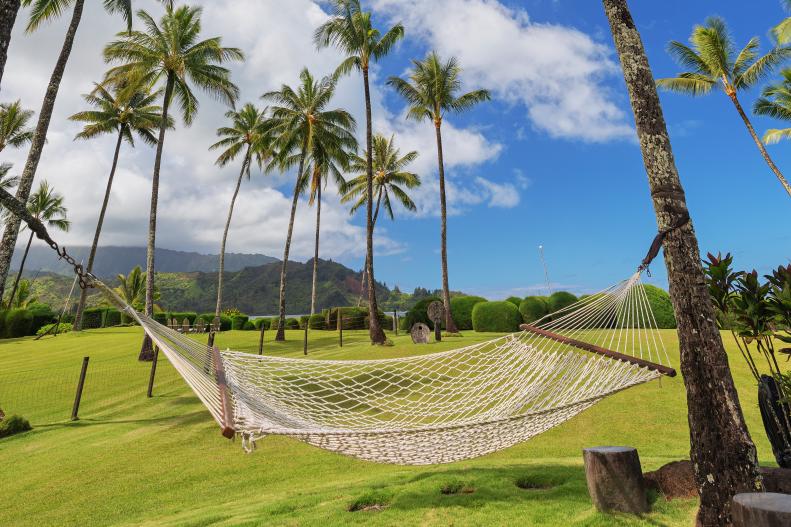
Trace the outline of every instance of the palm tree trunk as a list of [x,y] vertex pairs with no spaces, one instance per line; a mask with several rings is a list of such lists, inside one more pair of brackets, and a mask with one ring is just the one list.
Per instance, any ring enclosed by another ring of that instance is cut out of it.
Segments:
[[[365,293],[365,287],[367,280],[367,253],[365,263],[362,274],[361,281],[361,285],[360,294],[357,305],[358,307],[362,304],[362,300]],[[373,224],[375,230],[376,221],[377,221],[380,205],[382,194],[381,188],[378,194],[376,207],[373,216]]]
[[[30,193],[44,146],[58,91],[72,48],[75,36],[80,23],[84,4],[84,0],[76,0],[72,16],[61,51],[50,79],[39,114],[38,120],[25,166],[17,188],[16,197],[21,203],[26,203]],[[14,248],[16,244],[21,220],[15,216],[9,216],[6,222],[2,240],[0,244],[0,298],[2,298]]]
[[452,316],[450,302],[447,259],[447,216],[443,153],[441,131],[441,120],[436,120],[435,125],[438,159],[441,213],[441,256],[442,278],[442,293],[446,319],[446,330],[450,333],[459,333]]
[[[313,266],[311,303],[309,320],[307,321],[306,332],[310,330],[310,320],[315,313],[317,292],[317,279],[319,255],[320,231],[321,205],[321,181],[317,187],[316,231],[315,234],[315,248]],[[306,356],[307,354],[307,346],[303,349]]]
[[0,82],[1,82],[7,58],[7,52],[10,42],[12,32],[18,12],[20,8],[20,0],[0,0]]
[[[108,205],[119,156],[121,146],[123,137],[123,127],[119,132],[110,173],[108,179],[103,202],[98,219],[86,269],[88,273],[92,272],[104,219]],[[81,331],[82,327],[82,319],[87,297],[87,289],[81,288],[80,296],[73,326],[73,331]]]
[[[154,169],[153,168],[151,199],[147,245],[146,276],[145,314],[149,317],[153,316],[155,260],[155,253],[156,229],[158,198],[160,171],[164,143],[168,122],[168,112],[175,81],[173,73],[169,73],[166,86],[162,108],[162,114],[156,151]],[[153,361],[154,353],[152,340],[146,334],[138,359],[142,361]]]
[[791,186],[780,171],[771,158],[766,150],[764,145],[756,133],[748,117],[745,113],[739,101],[735,92],[729,92],[728,94],[736,108],[743,121],[766,163],[774,173],[781,184],[789,195],[791,197]]
[[[663,245],[671,296],[677,321],[681,358],[681,370],[686,388],[692,460],[701,501],[697,522],[701,526],[730,525],[730,503],[734,493],[760,490],[761,482],[757,467],[756,450],[746,427],[723,344],[715,322],[715,317],[702,271],[697,240],[691,222],[668,234]],[[687,213],[685,195],[679,178],[652,73],[639,35],[625,0],[602,0],[621,63],[632,107],[658,224],[661,229],[678,224]]]
[[383,344],[385,340],[385,335],[380,325],[378,317],[378,307],[376,299],[373,260],[373,232],[374,228],[373,217],[373,182],[372,139],[372,125],[369,76],[367,66],[363,70],[364,89],[365,93],[367,168],[367,183],[366,226],[366,268],[369,285],[368,290],[369,312],[369,333],[372,344]]
[[250,159],[251,148],[248,144],[241,171],[240,171],[230,205],[222,239],[219,257],[217,300],[215,311],[215,317],[219,317],[221,312],[224,264],[227,237],[232,218],[234,207],[240,188],[241,183]]
[[9,298],[7,306],[8,310],[12,308],[14,303],[14,298],[16,294],[18,287],[24,268],[29,251],[33,240],[34,232],[31,231],[30,236],[25,249],[22,260],[21,260],[19,269],[16,276]]
[[287,274],[287,266],[293,229],[298,202],[301,175],[303,174],[305,160],[307,148],[307,137],[306,137],[301,150],[299,166],[294,191],[287,234],[284,251],[284,256],[281,268],[279,299],[279,322],[275,340],[278,341],[285,341],[285,332],[286,302],[285,293]]

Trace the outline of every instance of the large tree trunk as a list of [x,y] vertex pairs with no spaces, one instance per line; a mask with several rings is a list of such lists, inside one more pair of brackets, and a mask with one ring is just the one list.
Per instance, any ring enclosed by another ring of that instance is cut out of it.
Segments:
[[298,202],[300,183],[300,178],[303,173],[307,147],[307,136],[302,146],[296,184],[295,185],[290,214],[289,224],[285,243],[284,256],[281,268],[279,299],[279,322],[275,340],[278,341],[285,341],[286,298],[285,294],[287,275],[287,267],[295,218]]
[[756,133],[748,117],[745,113],[736,95],[735,91],[729,91],[728,94],[753,139],[766,163],[776,176],[780,183],[791,197],[791,186],[770,157],[763,143]]
[[7,58],[7,53],[11,38],[12,32],[18,12],[20,8],[20,0],[0,0],[0,84],[1,82]]
[[320,230],[321,206],[321,183],[317,187],[317,198],[316,219],[315,242],[314,259],[313,263],[312,282],[312,288],[310,312],[311,317],[315,312],[316,307],[317,285],[318,262],[319,258]]
[[[357,305],[359,307],[362,303],[363,297],[366,293],[367,273],[367,253],[366,258],[361,278],[361,283],[360,294]],[[374,229],[375,229],[379,211],[382,194],[381,188],[378,194],[376,207],[374,212],[372,221]]]
[[452,317],[450,299],[447,258],[447,218],[444,165],[441,130],[441,120],[436,120],[435,125],[438,160],[441,214],[441,257],[442,279],[442,294],[446,320],[446,331],[457,334],[458,330]]
[[[702,272],[698,245],[692,225],[689,221],[684,226],[669,233],[664,242],[665,258],[671,296],[677,321],[681,356],[681,369],[686,387],[692,460],[701,501],[697,525],[710,526],[729,525],[731,520],[731,498],[737,493],[759,490],[761,485],[755,448],[747,430]],[[658,224],[661,229],[680,223],[687,214],[685,196],[678,174],[654,81],[642,43],[625,0],[602,0],[620,59],[631,103]]]
[[34,232],[31,231],[20,265],[19,269],[16,276],[9,298],[7,305],[8,310],[12,308],[14,304],[14,298],[16,294],[18,287],[24,268],[29,251],[33,240]]
[[[72,16],[61,51],[47,87],[27,159],[16,193],[16,197],[21,203],[26,203],[30,193],[46,140],[48,130],[60,84],[71,52],[75,36],[80,23],[84,4],[84,0],[76,0]],[[6,222],[2,240],[0,244],[0,298],[2,298],[14,248],[16,244],[21,220],[15,216],[10,216]]]
[[[92,272],[101,232],[111,193],[114,177],[116,170],[123,138],[123,127],[119,132],[110,173],[108,179],[103,202],[98,219],[86,269],[88,273]],[[73,331],[81,331],[82,327],[82,319],[88,293],[87,288],[81,288],[80,296],[73,326]]]
[[[145,314],[149,317],[153,316],[155,268],[156,227],[160,170],[166,132],[168,125],[168,113],[175,82],[174,73],[169,73],[167,80],[162,109],[162,114],[153,171],[148,235],[147,244],[146,275]],[[152,361],[154,357],[153,345],[149,336],[145,335],[139,356],[140,361]]]
[[224,264],[226,245],[227,238],[235,204],[240,188],[241,183],[247,167],[250,160],[251,148],[248,144],[241,171],[238,177],[230,205],[221,243],[219,258],[217,301],[215,311],[215,317],[219,317],[221,312]]
[[367,179],[366,228],[366,268],[369,285],[368,290],[369,312],[369,331],[370,339],[373,344],[383,344],[385,340],[385,335],[380,325],[378,317],[378,308],[375,291],[375,279],[373,261],[373,232],[374,228],[373,217],[373,182],[372,139],[372,126],[371,107],[368,68],[364,67],[363,72],[365,99],[366,121],[366,136],[367,162],[366,173]]

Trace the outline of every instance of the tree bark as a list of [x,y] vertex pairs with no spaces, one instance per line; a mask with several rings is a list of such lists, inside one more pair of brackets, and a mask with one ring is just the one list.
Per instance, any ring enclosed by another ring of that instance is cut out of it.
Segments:
[[[367,280],[367,254],[361,278],[361,288],[357,306],[359,307],[362,303],[362,300],[365,293],[366,292],[365,287]],[[377,221],[380,205],[382,194],[381,188],[377,198],[377,204],[373,216],[372,220],[374,229]]]
[[238,177],[230,205],[222,239],[219,257],[217,300],[215,311],[215,316],[219,318],[221,310],[224,266],[224,262],[227,238],[234,208],[244,174],[250,160],[252,146],[248,145],[241,171]]
[[374,228],[373,217],[373,182],[372,139],[372,125],[369,74],[367,67],[363,67],[366,119],[366,176],[367,180],[366,227],[366,269],[369,282],[368,292],[369,310],[369,335],[372,344],[384,344],[385,336],[378,319],[378,308],[375,291],[375,279],[373,261],[373,232]]
[[[159,184],[161,163],[166,132],[168,125],[168,113],[175,82],[174,73],[170,72],[168,75],[162,108],[162,114],[152,177],[152,186],[150,207],[149,226],[147,244],[145,314],[149,317],[153,316],[155,266],[156,228]],[[154,357],[153,344],[149,336],[145,335],[138,359],[142,361],[152,361]]]
[[442,278],[442,294],[446,320],[446,330],[450,333],[458,333],[458,330],[452,317],[450,299],[447,258],[447,219],[444,164],[441,131],[441,120],[436,120],[435,125],[438,159],[441,214],[441,256]]
[[[119,132],[110,173],[107,182],[106,189],[91,248],[86,269],[88,273],[92,272],[104,219],[108,205],[114,178],[117,167],[124,130],[122,126]],[[73,331],[81,331],[82,327],[82,319],[87,297],[87,288],[81,288],[80,296],[76,313],[73,325]]]
[[318,261],[319,257],[320,229],[321,205],[321,185],[319,184],[317,188],[317,199],[316,220],[315,243],[314,260],[313,264],[312,285],[310,316],[314,315],[316,306]]
[[728,91],[728,94],[743,121],[766,163],[773,172],[787,193],[791,196],[791,186],[770,157],[763,143],[756,133],[748,117],[745,113],[737,97],[737,93]]
[[597,510],[604,512],[618,511],[633,514],[643,514],[650,510],[638,452],[634,447],[622,447],[606,446],[583,449],[583,453],[587,486],[592,500]]
[[7,53],[11,38],[12,32],[18,12],[20,8],[20,0],[0,0],[0,83],[1,83],[5,65],[7,60]]
[[[30,193],[46,140],[47,134],[60,84],[72,49],[75,36],[80,23],[84,4],[84,0],[76,0],[72,16],[59,56],[47,87],[27,159],[16,193],[16,197],[21,203],[26,203]],[[18,236],[20,224],[20,218],[11,215],[6,221],[2,240],[0,244],[0,299],[4,294],[5,284],[10,267],[11,260]]]
[[34,232],[31,231],[30,236],[25,249],[22,260],[21,260],[19,269],[16,276],[9,298],[7,305],[8,310],[12,308],[14,303],[14,297],[16,294],[18,287],[24,268],[29,251],[33,240]]
[[[691,221],[665,237],[664,250],[671,297],[677,322],[681,357],[681,369],[686,387],[692,461],[701,501],[697,522],[704,526],[727,525],[731,523],[731,497],[738,493],[760,490],[761,481],[757,466],[756,450],[746,427],[703,275],[697,241]],[[658,225],[663,228],[676,224],[687,214],[685,195],[679,178],[652,73],[639,35],[625,0],[602,0],[622,67],[632,107]]]

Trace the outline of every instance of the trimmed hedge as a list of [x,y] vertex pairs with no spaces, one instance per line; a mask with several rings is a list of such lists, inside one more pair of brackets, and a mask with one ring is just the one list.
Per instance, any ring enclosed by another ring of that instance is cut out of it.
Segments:
[[[189,321],[190,325],[194,325],[195,321],[198,316],[196,312],[169,312],[167,316],[171,319],[175,318],[181,325],[186,317]],[[209,322],[214,318],[213,314]]]
[[327,329],[326,322],[327,318],[325,314],[320,313],[310,316],[309,323],[309,329],[314,330],[323,330]]
[[509,297],[504,301],[510,302],[519,307],[523,299],[519,297],[513,296]]
[[35,334],[41,327],[53,323],[58,319],[55,313],[47,304],[35,303],[27,307],[33,317],[31,330],[31,334]]
[[459,297],[452,297],[450,303],[452,316],[456,325],[459,330],[470,330],[473,328],[472,321],[472,311],[475,305],[481,302],[487,302],[485,298],[477,296],[461,296]]
[[248,320],[247,320],[243,326],[242,330],[249,331],[255,331],[255,326],[253,322]]
[[287,318],[285,322],[285,329],[293,330],[296,329],[300,329],[300,327],[299,320],[295,318]]
[[5,328],[5,336],[8,338],[17,338],[27,336],[33,334],[32,330],[33,316],[27,309],[12,309],[6,313]]
[[83,313],[82,324],[83,329],[92,329],[101,328],[103,320],[105,308],[92,307],[90,308],[86,308]]
[[249,317],[246,315],[240,314],[231,316],[231,328],[234,330],[244,330],[245,323],[249,321]]
[[114,308],[109,308],[105,310],[104,314],[102,327],[110,327],[117,326],[121,324],[121,315],[120,311]]
[[670,296],[666,291],[658,287],[648,284],[644,284],[643,286],[651,309],[653,312],[658,327],[662,329],[675,329],[677,325]]
[[549,306],[545,297],[533,296],[528,296],[519,305],[518,309],[524,322],[529,323],[535,322],[548,314],[549,310]]
[[366,319],[368,315],[368,309],[363,307],[341,307],[339,308],[331,308],[329,315],[329,329],[333,330],[337,330],[338,310],[342,309],[343,319],[343,329],[351,330],[356,329],[366,329]]
[[505,301],[497,302],[482,302],[475,305],[472,311],[472,317],[473,327],[476,332],[513,332],[517,331],[522,320],[519,310],[513,303]]
[[255,329],[260,330],[262,325],[263,325],[265,330],[269,330],[271,326],[271,319],[267,318],[257,318],[252,321],[255,327]]
[[416,323],[421,322],[427,325],[433,330],[433,322],[429,320],[427,312],[428,305],[434,301],[441,301],[441,299],[437,297],[426,297],[415,304],[407,313],[404,318],[406,322],[406,329],[409,330]]
[[[228,331],[232,329],[232,320],[230,316],[224,315],[220,315],[220,331]],[[215,317],[214,313],[204,313],[199,315],[199,318],[202,318],[207,325],[211,325]],[[178,319],[180,325],[183,320],[183,317]],[[177,315],[174,312],[173,315]],[[194,320],[191,322],[194,323]]]
[[548,304],[550,313],[553,313],[565,308],[577,302],[578,300],[576,296],[566,291],[559,291],[552,294],[549,298]]
[[168,317],[168,313],[162,312],[155,312],[153,315],[154,320],[159,323],[167,326],[170,321],[170,318]]

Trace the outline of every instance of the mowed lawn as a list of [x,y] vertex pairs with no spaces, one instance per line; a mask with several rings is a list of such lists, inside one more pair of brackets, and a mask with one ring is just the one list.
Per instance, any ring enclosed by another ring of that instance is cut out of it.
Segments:
[[[684,386],[680,378],[661,380],[616,394],[568,422],[524,444],[471,461],[432,467],[401,467],[364,462],[320,450],[290,439],[272,437],[261,440],[255,453],[246,454],[239,443],[222,438],[214,421],[166,361],[160,359],[153,398],[145,397],[150,365],[136,362],[142,334],[140,328],[116,328],[40,340],[22,339],[0,343],[0,406],[8,413],[21,413],[34,421],[34,431],[0,441],[0,526],[166,525],[171,526],[290,525],[446,525],[691,526],[697,502],[656,500],[651,513],[642,518],[596,513],[587,495],[581,456],[582,447],[601,445],[630,445],[638,448],[645,471],[688,456],[689,447]],[[372,349],[367,343],[366,332],[344,332],[344,348],[337,348],[337,333],[316,331],[310,336],[311,358],[321,359],[393,357],[448,349],[498,336],[466,332],[463,337],[421,347],[413,346],[407,335],[391,336],[396,346]],[[723,334],[745,414],[762,463],[774,464],[758,414],[755,384],[728,334]],[[220,334],[216,343],[222,348],[257,351],[258,333],[237,331]],[[302,357],[302,332],[291,331],[287,343],[274,343],[268,331],[264,354]],[[82,356],[91,356],[79,422],[68,421]],[[373,493],[389,505],[381,510],[347,512],[350,502]],[[674,330],[662,332],[674,365],[678,367],[678,347]],[[448,483],[461,483],[475,492],[446,495],[439,490]],[[515,485],[521,478],[539,488],[524,490]]]

